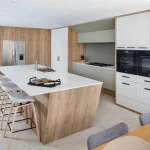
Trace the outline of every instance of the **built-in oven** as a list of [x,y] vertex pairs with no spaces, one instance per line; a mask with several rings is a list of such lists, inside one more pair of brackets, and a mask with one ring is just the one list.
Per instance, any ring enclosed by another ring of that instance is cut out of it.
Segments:
[[150,77],[150,51],[146,50],[142,50],[144,51],[138,51],[138,75],[148,77]]
[[120,72],[132,74],[137,75],[137,51],[135,50],[117,50],[117,71]]

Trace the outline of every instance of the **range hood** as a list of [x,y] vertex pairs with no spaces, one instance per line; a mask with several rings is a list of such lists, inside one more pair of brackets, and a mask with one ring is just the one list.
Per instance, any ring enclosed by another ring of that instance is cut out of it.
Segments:
[[115,30],[105,30],[101,31],[91,32],[82,33],[78,33],[78,43],[110,43],[115,42]]

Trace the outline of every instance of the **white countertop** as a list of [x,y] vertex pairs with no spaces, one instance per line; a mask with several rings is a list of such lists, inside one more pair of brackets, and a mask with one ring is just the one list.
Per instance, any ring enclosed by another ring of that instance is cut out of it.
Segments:
[[[0,71],[12,81],[18,86],[25,92],[29,95],[31,96],[35,96],[49,93],[66,90],[83,87],[100,84],[102,84],[102,82],[101,82],[83,77],[68,73],[64,74],[65,73],[55,72],[46,72],[46,73],[39,71],[37,71],[34,69],[35,65],[24,65],[20,66],[12,66],[0,67]],[[38,79],[39,78],[46,78],[54,80],[60,79],[62,83],[59,85],[53,88],[31,86],[27,84],[29,82],[29,78],[35,77],[36,75]]]
[[89,62],[81,63],[83,62],[71,62],[74,63],[82,65],[85,65],[93,67],[101,68],[113,70],[115,71],[115,66],[111,66],[103,67],[91,65],[86,64]]

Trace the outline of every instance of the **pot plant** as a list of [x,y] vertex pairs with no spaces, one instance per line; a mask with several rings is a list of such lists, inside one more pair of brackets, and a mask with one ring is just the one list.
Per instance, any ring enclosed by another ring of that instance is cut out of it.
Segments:
[[85,56],[83,55],[81,55],[81,62],[85,62]]

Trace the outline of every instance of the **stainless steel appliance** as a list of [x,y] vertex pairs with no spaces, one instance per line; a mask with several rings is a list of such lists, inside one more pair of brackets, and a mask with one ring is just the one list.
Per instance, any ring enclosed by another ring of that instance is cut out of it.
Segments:
[[142,50],[144,51],[138,51],[138,75],[148,77],[150,77],[150,51],[146,50]]
[[25,41],[16,41],[8,40],[4,40],[3,43],[3,58],[2,62],[3,66],[19,65],[25,65]]
[[115,66],[111,64],[100,63],[96,62],[89,62],[91,63],[86,63],[86,64],[95,66],[104,67],[111,66]]
[[117,71],[120,72],[132,74],[137,75],[138,68],[137,65],[138,65],[137,62],[138,64],[137,57],[138,51],[134,50],[117,50]]

